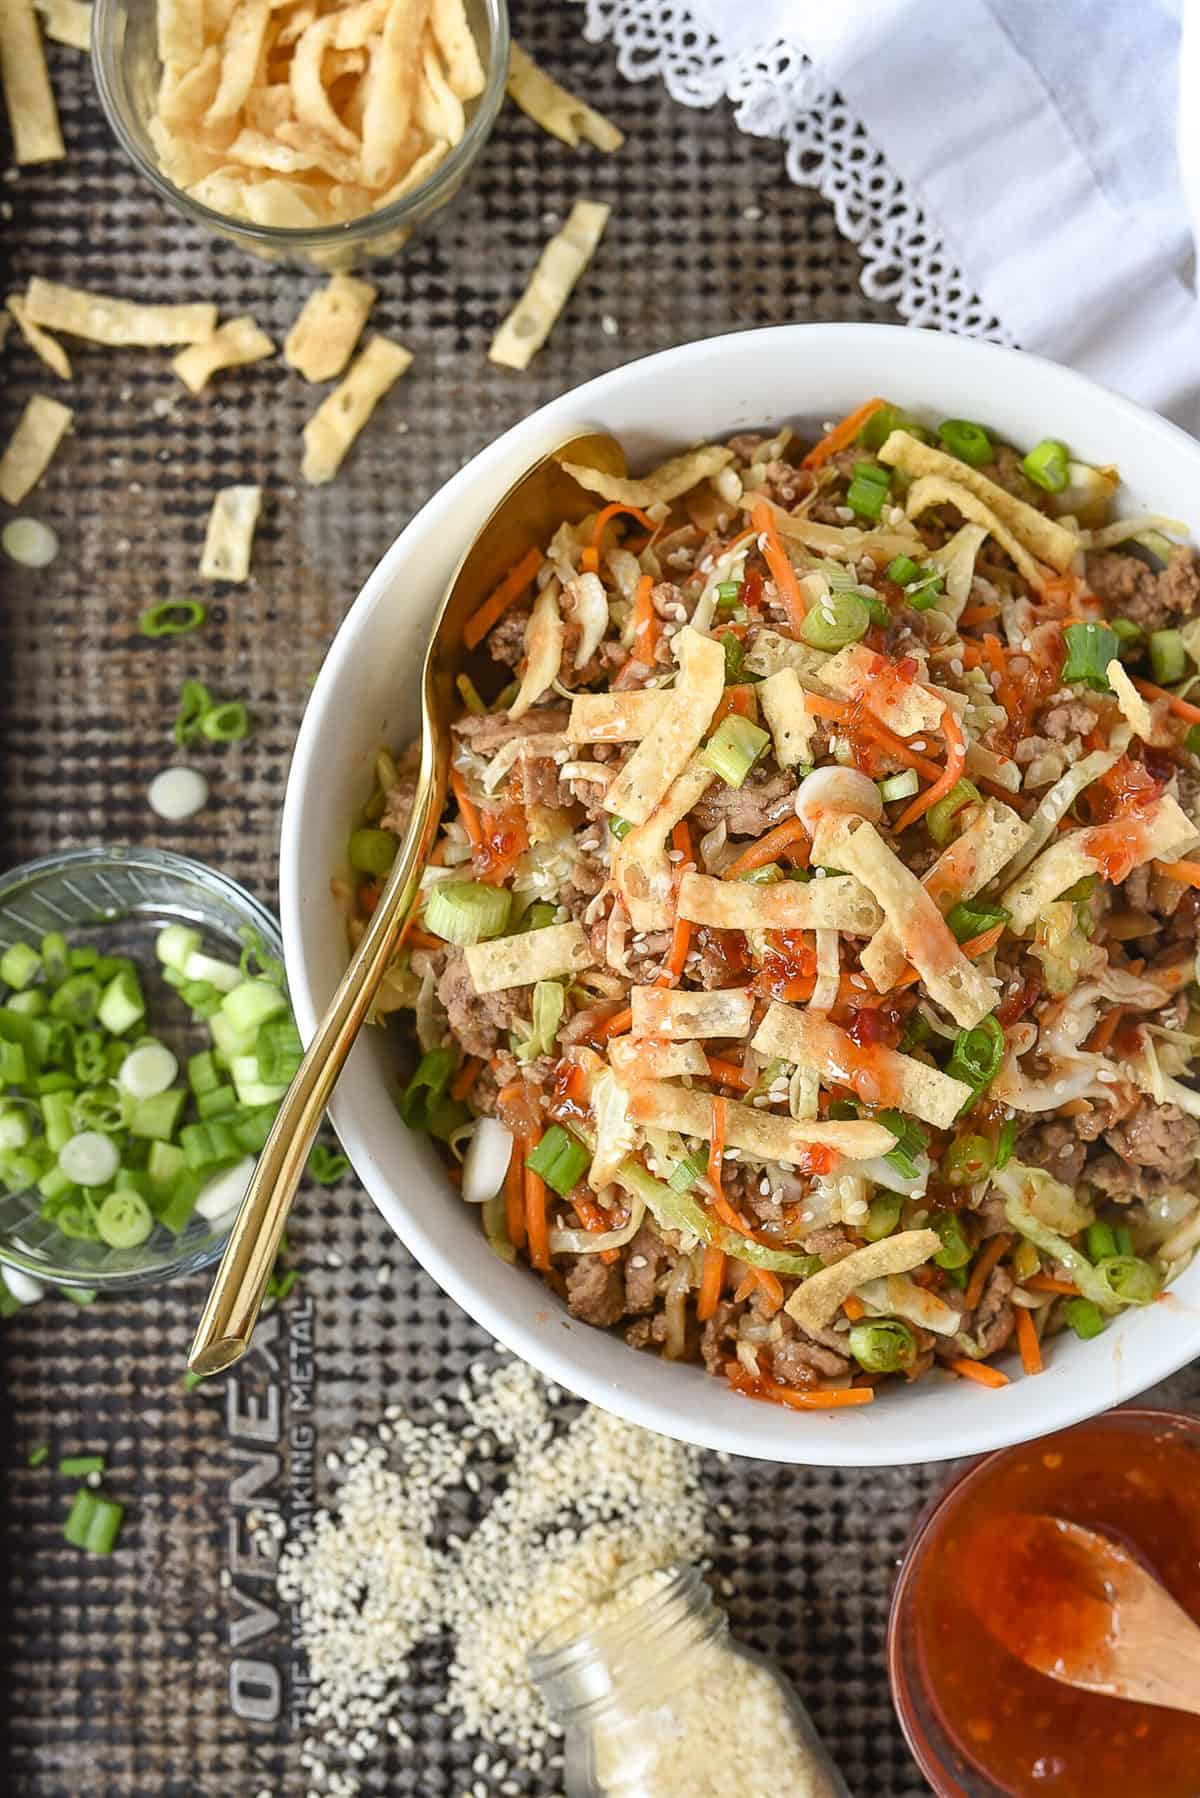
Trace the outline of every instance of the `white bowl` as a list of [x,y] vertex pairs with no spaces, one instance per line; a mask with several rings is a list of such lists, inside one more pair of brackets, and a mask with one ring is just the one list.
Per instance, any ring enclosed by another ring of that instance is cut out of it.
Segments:
[[[417,719],[417,675],[432,610],[464,547],[520,470],[580,429],[607,428],[622,440],[634,470],[690,443],[791,419],[812,430],[877,393],[918,412],[979,419],[1018,445],[1060,436],[1083,458],[1120,464],[1127,486],[1122,503],[1189,519],[1200,494],[1200,448],[1179,430],[1072,372],[1015,351],[924,331],[867,325],[782,326],[686,345],[614,371],[543,407],[478,455],[429,501],[387,551],[343,622],[310,698],[289,776],[281,833],[281,910],[289,981],[299,1029],[308,1038],[345,965],[343,910],[329,894],[329,875],[342,868],[350,821],[371,790],[374,750],[409,738]],[[1179,1281],[1174,1296],[1143,1311],[1127,1312],[1096,1341],[1057,1338],[1042,1376],[995,1391],[940,1375],[887,1393],[869,1408],[801,1415],[740,1397],[697,1367],[670,1364],[576,1320],[527,1268],[504,1266],[486,1246],[476,1211],[457,1200],[428,1144],[408,1133],[395,1111],[394,1057],[384,1036],[366,1031],[342,1076],[331,1112],[336,1129],[365,1187],[396,1233],[447,1293],[496,1338],[568,1389],[641,1425],[702,1446],[783,1462],[849,1466],[901,1464],[980,1453],[1068,1425],[1138,1393],[1200,1353],[1200,1262]]]

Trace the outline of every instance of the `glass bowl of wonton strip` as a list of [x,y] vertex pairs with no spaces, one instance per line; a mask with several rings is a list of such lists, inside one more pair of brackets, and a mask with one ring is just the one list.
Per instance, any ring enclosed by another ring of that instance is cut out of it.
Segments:
[[290,0],[269,8],[223,0],[97,0],[92,45],[95,81],[110,124],[122,148],[160,196],[185,218],[262,257],[337,272],[396,253],[414,230],[454,199],[482,150],[504,97],[510,42],[506,0],[340,0],[318,9],[310,0]]
[[[276,1106],[266,1101],[299,1053],[284,991],[276,920],[250,894],[221,873],[187,858],[155,849],[106,846],[67,852],[20,866],[0,880],[0,1290],[26,1291],[30,1281],[93,1292],[139,1287],[204,1267],[216,1260]],[[270,1020],[253,1024],[288,1057],[269,1089],[247,1062],[236,1090],[228,1018],[249,1001]]]

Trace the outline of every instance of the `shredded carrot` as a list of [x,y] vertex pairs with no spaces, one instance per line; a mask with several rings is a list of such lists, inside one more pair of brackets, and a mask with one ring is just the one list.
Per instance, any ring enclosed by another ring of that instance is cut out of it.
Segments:
[[867,422],[886,402],[881,398],[875,397],[867,401],[846,416],[811,448],[801,461],[801,467],[808,469],[820,467],[834,455],[854,442]]
[[996,1389],[1006,1386],[1010,1383],[1007,1375],[995,1368],[985,1364],[963,1358],[948,1361],[944,1364],[951,1370],[962,1377],[987,1387]]
[[1014,1307],[1017,1342],[1023,1370],[1026,1375],[1036,1375],[1043,1371],[1044,1365],[1039,1341],[1032,1313],[1023,1307]]
[[634,652],[637,659],[644,664],[653,665],[655,658],[655,650],[658,634],[658,620],[652,603],[653,577],[647,574],[640,576],[636,586],[634,606]]
[[990,928],[976,937],[964,941],[960,946],[964,955],[972,959],[978,958],[990,951],[1000,940],[1004,933],[1006,926],[1002,923]]
[[1138,677],[1134,677],[1133,684],[1142,695],[1153,700],[1164,699],[1168,701],[1172,712],[1190,722],[1200,722],[1200,707],[1189,702],[1163,688]]
[[[573,1194],[571,1202],[584,1229],[592,1234],[605,1233],[613,1227],[612,1222],[601,1206],[585,1194]],[[621,1249],[610,1247],[599,1252],[599,1259],[603,1264],[612,1265],[620,1260]]]
[[450,1086],[450,1097],[457,1102],[465,1099],[474,1086],[483,1066],[483,1062],[479,1058],[468,1057],[456,1074]]
[[808,714],[855,728],[869,737],[905,766],[913,767],[931,781],[940,779],[943,770],[937,763],[913,750],[866,709],[850,702],[834,700],[821,695],[806,692],[804,702]]
[[618,1011],[600,1023],[591,1033],[594,1040],[605,1040],[609,1037],[622,1034],[628,1030],[632,1023],[632,1009],[627,1007]]
[[1074,1297],[1079,1296],[1079,1288],[1073,1283],[1048,1274],[1037,1273],[1024,1280],[1022,1284],[1027,1290]]
[[1013,1245],[1014,1237],[1009,1234],[1002,1234],[992,1238],[981,1252],[972,1271],[964,1298],[964,1308],[970,1312],[979,1304],[988,1276]]
[[845,1315],[852,1323],[860,1320],[865,1314],[865,1305],[853,1292],[843,1301],[842,1308]]
[[755,1266],[750,1269],[753,1279],[765,1295],[767,1303],[767,1316],[773,1316],[783,1305],[785,1296],[783,1286],[777,1275],[770,1269]]
[[418,927],[413,927],[407,933],[406,940],[409,947],[438,951],[447,947],[446,941]]
[[724,871],[723,878],[730,879],[764,866],[775,860],[781,852],[802,839],[807,843],[807,831],[798,818],[793,817],[774,827],[742,851]]
[[704,1322],[714,1315],[719,1301],[724,1279],[725,1255],[721,1248],[713,1244],[705,1246],[701,1281],[697,1301],[697,1317]]
[[[674,986],[683,975],[691,942],[692,922],[679,916],[677,910],[674,922],[670,949],[655,984],[663,986]],[[695,861],[690,829],[686,820],[681,820],[672,827],[672,846],[680,858],[676,864],[676,888],[682,870]]]
[[[536,1270],[547,1271],[550,1265],[548,1224],[546,1202],[546,1188],[543,1179],[526,1165],[524,1172],[525,1222],[528,1238],[530,1263]],[[536,1146],[531,1142],[529,1148]]]
[[714,1096],[711,1101],[711,1135],[707,1170],[708,1178],[718,1198],[722,1198],[722,1169],[726,1124],[726,1102],[723,1098]]
[[838,1409],[868,1404],[874,1400],[874,1390],[869,1385],[825,1390],[786,1387],[762,1376],[753,1376],[737,1361],[725,1365],[726,1377],[732,1387],[746,1396],[763,1399],[798,1410]]
[[540,550],[532,547],[526,554],[505,576],[489,597],[467,621],[463,629],[463,644],[468,649],[474,649],[487,633],[524,592],[538,574],[544,558]]
[[1097,1024],[1083,1046],[1087,1051],[1093,1053],[1103,1053],[1108,1047],[1128,1008],[1119,1005],[1113,1007]]
[[970,628],[990,622],[1001,615],[1003,608],[997,604],[981,604],[966,609],[959,617],[958,624],[960,628]]
[[372,915],[377,906],[380,894],[380,887],[376,882],[367,881],[362,883],[358,889],[357,898],[359,906],[368,916]]
[[941,727],[947,743],[947,759],[945,768],[938,780],[919,794],[904,811],[893,827],[896,832],[901,832],[928,812],[933,805],[950,793],[959,779],[965,766],[965,740],[954,709],[948,704],[943,711]]
[[1154,866],[1156,871],[1185,885],[1200,888],[1200,863],[1187,860],[1183,860],[1167,863],[1155,860]]
[[641,525],[653,534],[656,527],[646,513],[637,507],[619,502],[612,502],[601,509],[597,515],[593,531],[591,545],[581,552],[580,564],[583,571],[596,573],[599,569],[601,545],[604,531],[610,521],[617,515],[628,514],[636,518]]
[[721,1084],[732,1087],[738,1090],[747,1091],[755,1084],[755,1076],[750,1075],[734,1063],[718,1057],[707,1056],[709,1076]]
[[754,719],[756,715],[756,704],[753,693],[753,689],[748,683],[726,686],[710,721],[709,734],[731,713]]
[[806,610],[797,576],[778,532],[771,507],[763,500],[754,505],[751,515],[753,526],[763,537],[763,552],[793,632],[799,634]]
[[461,820],[473,849],[478,849],[484,840],[482,827],[478,810],[468,794],[460,772],[451,765],[449,776],[451,788],[460,813]]
[[514,1134],[512,1147],[505,1185],[507,1231],[510,1241],[517,1250],[523,1247],[526,1240],[526,1220],[523,1181],[525,1146],[521,1135]]

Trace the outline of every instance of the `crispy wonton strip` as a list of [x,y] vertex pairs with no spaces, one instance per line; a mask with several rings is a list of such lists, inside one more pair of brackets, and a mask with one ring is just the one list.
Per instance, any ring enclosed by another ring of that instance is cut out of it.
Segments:
[[216,95],[204,115],[204,124],[210,127],[233,120],[243,107],[255,82],[270,15],[269,0],[239,0],[221,37],[222,60],[220,81]]
[[709,1070],[706,1057],[699,1041],[666,1042],[654,1039],[624,1036],[611,1039],[607,1045],[608,1057],[614,1071],[624,1084],[636,1081],[676,1079],[682,1077],[707,1078]]
[[[801,1122],[762,1111],[737,1100],[725,1100],[726,1144],[758,1158],[794,1164],[804,1163],[811,1148],[828,1147],[851,1161],[866,1160],[889,1151],[895,1144],[894,1132],[872,1121]],[[644,1126],[675,1130],[690,1137],[709,1138],[711,1131],[713,1098],[705,1092],[649,1081],[630,1092],[629,1114]]]
[[1146,700],[1138,691],[1119,659],[1113,658],[1106,669],[1106,676],[1121,712],[1134,734],[1142,738],[1144,742],[1153,743],[1157,735],[1150,707]]
[[689,991],[652,986],[632,988],[630,995],[633,1036],[682,1040],[701,1037],[739,1038],[749,1034],[755,996],[749,988],[730,988],[707,991]]
[[71,410],[57,401],[36,393],[29,401],[0,460],[0,498],[10,505],[18,505],[42,477],[73,418]]
[[889,1275],[906,1273],[929,1260],[941,1248],[941,1239],[932,1229],[902,1231],[856,1251],[813,1275],[794,1291],[785,1308],[790,1316],[811,1334],[824,1329],[834,1320],[846,1298],[866,1281]]
[[202,391],[213,374],[222,370],[251,363],[274,355],[275,346],[272,340],[248,314],[229,320],[220,326],[209,341],[188,346],[172,358],[172,367],[193,394]]
[[366,78],[368,85],[362,129],[362,158],[364,177],[368,186],[377,187],[393,175],[412,121],[416,95],[421,40],[428,16],[430,0],[392,0],[384,21],[382,33]]
[[284,360],[311,383],[335,379],[345,367],[360,336],[377,295],[377,289],[369,283],[348,275],[335,274],[326,285],[310,294],[284,341]]
[[463,951],[475,992],[480,995],[531,984],[542,979],[553,979],[580,971],[594,964],[595,959],[582,926],[575,922],[552,925],[514,937],[504,937],[471,945]]
[[804,707],[804,689],[796,669],[789,667],[778,670],[760,683],[757,689],[757,696],[773,738],[777,762],[784,768],[793,768],[810,761],[812,740],[817,721]]
[[[966,830],[940,855],[922,879],[922,884],[943,914],[960,899],[969,899],[981,891],[1008,863],[1030,837],[1029,827],[1010,807],[989,799]],[[861,966],[879,992],[889,992],[906,969],[906,958],[890,922],[884,924],[861,954]]]
[[463,0],[432,0],[430,11],[430,25],[434,39],[445,63],[450,87],[460,100],[470,100],[481,94],[486,86],[486,78],[475,39],[465,14]]
[[826,1084],[849,1087],[864,1104],[873,1107],[895,1107],[939,1129],[949,1129],[972,1094],[971,1087],[909,1056],[876,1044],[866,1054],[848,1035],[821,1013],[774,1001],[751,1042],[754,1049],[767,1057],[779,1057],[817,1070]]
[[42,18],[44,34],[47,38],[72,48],[86,52],[90,49],[92,14],[91,0],[34,0],[36,10]]
[[931,997],[951,1014],[961,1028],[972,1028],[992,1011],[995,1001],[994,984],[965,957],[931,895],[867,822],[854,829],[843,828],[836,843],[837,864],[858,877],[864,887],[877,899],[908,960],[912,962]]
[[206,302],[175,304],[142,304],[76,289],[32,277],[25,297],[28,317],[34,324],[110,346],[164,347],[203,342],[212,337],[217,323],[217,305]]
[[546,338],[598,247],[611,210],[607,204],[577,200],[563,228],[548,241],[524,293],[499,328],[488,350],[489,360],[501,366],[524,370]]
[[794,669],[804,690],[824,691],[821,685],[821,672],[829,656],[789,637],[767,629],[757,631],[745,659],[745,672],[762,676],[770,676],[785,669]]
[[43,363],[64,380],[69,381],[73,380],[73,373],[69,359],[61,344],[51,335],[29,320],[23,296],[15,293],[7,296],[6,303],[7,310],[15,320],[25,341]]
[[674,921],[673,890],[674,871],[667,855],[666,842],[673,829],[692,810],[717,776],[694,759],[676,780],[651,818],[628,833],[612,852],[613,879],[622,896],[635,931],[654,931],[670,928]]
[[707,445],[669,459],[643,478],[624,478],[584,465],[566,462],[561,465],[581,486],[608,502],[641,508],[668,503],[717,473],[733,459],[733,452],[721,446]]
[[837,929],[859,937],[874,933],[882,915],[869,890],[848,875],[832,876],[802,884],[788,881],[765,885],[721,880],[691,872],[681,880],[678,905],[680,915],[695,923],[721,929]]
[[556,83],[514,40],[512,44],[507,87],[508,95],[533,121],[573,149],[583,137],[601,151],[614,152],[624,143],[624,134],[610,121]]
[[566,736],[573,742],[590,743],[613,743],[639,741],[647,735],[670,702],[670,694],[661,690],[645,689],[578,695],[573,700]]
[[262,488],[256,485],[239,485],[219,490],[213,500],[199,572],[203,578],[241,582],[248,579],[254,532],[261,508]]
[[334,478],[348,449],[367,422],[378,401],[407,370],[413,360],[411,352],[381,336],[372,336],[339,385],[327,396],[303,429],[305,450],[302,468],[304,480],[315,485]]
[[[1064,572],[1071,568],[1081,543],[1077,534],[1056,520],[1050,518],[984,475],[981,471],[901,430],[892,432],[878,453],[881,462],[901,469],[915,480],[930,476],[971,492],[994,519],[1000,519],[1037,560]],[[984,516],[976,516],[974,522],[985,524]]]
[[815,522],[802,513],[790,513],[754,492],[743,500],[743,510],[751,510],[755,505],[764,504],[771,506],[776,527],[782,537],[801,543],[804,547],[843,561],[857,561],[869,555],[880,566],[901,553],[923,558],[928,554],[925,544],[911,524],[906,521],[898,525],[866,531],[854,526],[840,527]]
[[1154,859],[1170,861],[1197,840],[1198,829],[1169,794],[1165,796],[1142,818],[1116,819],[1113,823],[1065,833],[1052,842],[1001,895],[1000,903],[1012,913],[1011,928],[1020,934],[1032,928],[1042,910],[1083,877],[1099,871],[1105,879],[1110,879],[1111,858],[1120,861],[1122,881],[1134,868]]
[[17,165],[29,165],[61,159],[66,155],[53,94],[50,85],[37,17],[29,0],[2,0],[0,7],[0,75]]
[[989,780],[1010,792],[1020,791],[1022,781],[1020,767],[1012,758],[1001,756],[969,738],[965,748],[965,773]]
[[607,811],[637,824],[646,823],[699,746],[724,691],[725,651],[721,644],[684,625],[673,640],[679,663],[679,676],[669,704],[621,770],[604,798]]
[[928,475],[915,480],[907,495],[906,508],[909,517],[915,519],[932,506],[947,504],[952,506],[966,519],[984,526],[1011,558],[1024,579],[1039,593],[1045,589],[1049,577],[1046,571],[1000,517],[992,513],[978,495],[965,485],[936,475]]
[[841,696],[851,699],[862,698],[866,706],[892,731],[905,738],[938,728],[944,709],[944,703],[921,684],[899,678],[894,662],[862,645],[854,644],[843,649],[823,664],[819,677],[824,686]]

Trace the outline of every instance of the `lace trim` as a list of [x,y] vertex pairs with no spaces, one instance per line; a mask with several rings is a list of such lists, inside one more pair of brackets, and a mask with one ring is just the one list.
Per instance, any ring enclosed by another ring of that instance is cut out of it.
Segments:
[[815,188],[833,207],[840,232],[857,246],[863,261],[861,285],[868,297],[889,303],[911,324],[1007,343],[1014,341],[975,294],[943,238],[903,184],[869,134],[795,43],[780,40],[758,50],[732,56],[696,22],[683,0],[573,0],[586,8],[585,34],[590,41],[614,40],[619,71],[632,82],[661,77],[674,99],[690,107],[707,108],[726,98],[733,104],[739,129],[784,143],[788,176],[797,184]]

